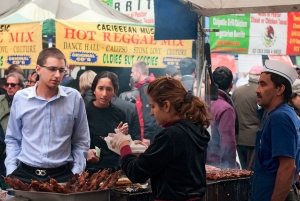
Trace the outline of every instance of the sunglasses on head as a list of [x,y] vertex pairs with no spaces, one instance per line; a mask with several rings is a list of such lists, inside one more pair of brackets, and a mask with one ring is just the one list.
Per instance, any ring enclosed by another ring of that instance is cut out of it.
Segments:
[[6,83],[5,86],[8,87],[9,87],[10,84],[12,86],[10,87],[15,87],[15,86],[20,84],[10,83]]

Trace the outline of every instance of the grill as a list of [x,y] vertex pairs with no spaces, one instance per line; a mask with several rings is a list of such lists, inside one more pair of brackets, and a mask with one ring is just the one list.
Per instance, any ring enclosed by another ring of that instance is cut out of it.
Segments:
[[[242,177],[240,178],[229,179],[215,180],[207,180],[207,189],[206,193],[204,197],[204,201],[241,201],[248,201],[248,194],[250,190],[250,185],[248,181],[249,177]],[[111,191],[111,201],[152,201],[154,200],[151,189],[144,192],[134,193],[127,193],[121,192],[114,190]]]

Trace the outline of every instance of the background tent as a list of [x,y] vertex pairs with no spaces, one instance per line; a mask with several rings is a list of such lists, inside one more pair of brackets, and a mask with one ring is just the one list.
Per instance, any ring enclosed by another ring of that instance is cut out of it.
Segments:
[[232,14],[260,13],[271,13],[292,12],[300,12],[300,4],[299,0],[284,0],[286,1],[278,0],[250,0],[252,1],[246,0],[208,0],[210,1],[204,0],[178,0],[185,3],[188,2],[194,4],[193,9],[191,9],[200,15],[207,16],[212,16]]
[[0,24],[26,23],[31,22],[44,21],[43,35],[50,34],[55,35],[54,22],[48,19],[56,19],[73,21],[90,22],[113,23],[124,23],[128,24],[137,23],[142,23],[110,7],[104,3],[99,0],[30,0],[0,0]]

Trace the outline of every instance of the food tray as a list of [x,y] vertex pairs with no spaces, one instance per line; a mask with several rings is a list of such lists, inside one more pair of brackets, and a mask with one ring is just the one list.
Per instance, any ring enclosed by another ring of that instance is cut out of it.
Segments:
[[43,200],[44,201],[89,201],[93,200],[102,201],[110,201],[110,189],[106,189],[97,191],[82,192],[69,194],[55,193],[48,192],[30,191],[26,191],[10,189],[6,189],[9,191],[14,191],[16,197],[20,197],[29,199],[31,201],[39,201]]

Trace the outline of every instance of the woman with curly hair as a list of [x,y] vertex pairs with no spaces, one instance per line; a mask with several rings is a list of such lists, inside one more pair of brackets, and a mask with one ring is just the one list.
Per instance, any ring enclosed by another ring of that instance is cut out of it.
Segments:
[[138,157],[133,155],[129,144],[128,137],[121,134],[110,134],[112,138],[111,145],[120,148],[122,168],[128,178],[133,182],[141,183],[146,182],[150,177],[151,181],[152,190],[155,200],[195,200],[200,201],[204,196],[206,189],[206,174],[205,170],[206,154],[207,147],[210,136],[206,129],[210,123],[210,116],[207,111],[207,106],[203,100],[193,95],[191,90],[187,92],[180,81],[167,77],[159,77],[149,84],[147,91],[151,107],[151,113],[155,118],[158,125],[162,125],[165,129],[160,132],[146,151]]

